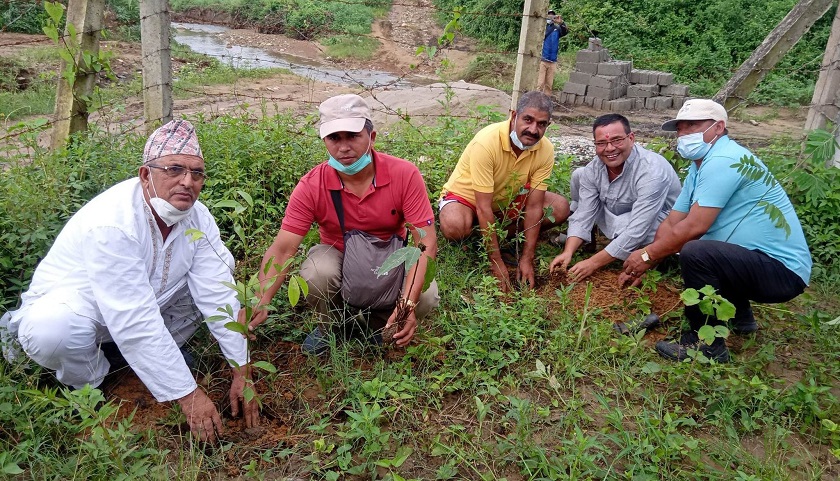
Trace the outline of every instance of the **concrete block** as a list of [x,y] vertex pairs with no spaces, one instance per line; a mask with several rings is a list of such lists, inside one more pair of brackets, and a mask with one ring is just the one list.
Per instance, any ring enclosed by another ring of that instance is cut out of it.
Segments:
[[603,47],[601,39],[597,37],[593,37],[588,39],[589,50],[601,50]]
[[626,83],[621,83],[617,85],[612,89],[614,93],[614,98],[618,98],[626,96],[629,85]]
[[645,109],[645,98],[634,98],[634,110],[641,110]]
[[598,75],[613,76],[629,75],[632,70],[632,61],[617,61],[613,61],[598,63]]
[[657,81],[658,85],[663,86],[668,86],[673,84],[674,78],[673,73],[664,72],[660,72],[658,76],[658,80]]
[[672,99],[672,108],[676,109],[680,109],[686,101],[687,97],[681,96],[673,96]]
[[608,89],[597,87],[589,86],[587,91],[590,96],[602,99],[611,100],[617,98],[615,94],[614,89]]
[[620,112],[625,111],[632,110],[635,104],[634,99],[625,98],[620,99],[616,99],[609,101],[609,110],[613,112]]
[[586,95],[587,85],[583,84],[579,84],[569,81],[565,83],[563,88],[563,92],[570,93],[581,96]]
[[584,105],[585,101],[585,96],[581,95],[576,95],[574,103],[576,106]]
[[596,75],[591,77],[588,86],[608,89],[614,88],[617,84],[617,77]]
[[597,63],[604,62],[608,60],[608,55],[607,51],[602,49],[594,50],[586,49],[582,49],[577,52],[576,57],[576,62],[591,63]]
[[575,65],[575,70],[581,72],[588,73],[594,75],[598,73],[598,67],[599,63],[581,62],[577,61]]
[[572,82],[578,84],[588,85],[593,75],[589,73],[583,72],[574,71],[570,73],[569,82]]
[[590,96],[586,96],[585,95],[583,104],[589,107],[593,107],[594,101],[595,98]]
[[646,98],[655,96],[659,95],[659,86],[650,84],[637,84],[633,85],[629,85],[627,88],[626,95],[633,98]]
[[660,88],[660,94],[666,96],[680,96],[684,97],[688,95],[688,86],[679,84],[672,84]]
[[654,101],[654,110],[667,110],[671,108],[672,102],[672,97],[662,96],[659,96],[650,98]]
[[597,110],[605,110],[608,101],[604,99],[594,98],[593,96],[593,108]]
[[645,108],[649,110],[653,110],[655,109],[656,101],[657,97],[649,97],[645,99]]
[[632,69],[629,75],[629,82],[632,84],[642,83],[647,83],[646,80],[646,74],[645,77],[645,81],[643,82],[641,79],[643,72],[642,70],[636,69]]

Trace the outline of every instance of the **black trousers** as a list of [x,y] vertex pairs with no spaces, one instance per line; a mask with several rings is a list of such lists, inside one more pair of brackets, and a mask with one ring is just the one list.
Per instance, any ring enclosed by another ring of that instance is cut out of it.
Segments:
[[[707,285],[713,286],[719,294],[735,305],[736,313],[732,323],[748,322],[753,320],[753,314],[749,302],[776,303],[789,301],[803,292],[806,286],[801,278],[782,263],[757,250],[749,250],[736,244],[710,240],[695,240],[687,243],[680,252],[680,265],[685,287],[699,289]],[[712,316],[707,317],[696,305],[685,307],[685,313],[692,329],[697,330],[705,324],[723,324]]]

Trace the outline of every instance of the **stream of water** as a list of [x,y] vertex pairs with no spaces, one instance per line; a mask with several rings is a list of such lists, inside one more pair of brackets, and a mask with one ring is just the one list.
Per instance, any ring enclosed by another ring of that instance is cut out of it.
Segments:
[[406,88],[419,84],[428,84],[430,80],[417,77],[410,77],[401,78],[391,73],[365,69],[342,70],[328,67],[317,62],[294,56],[273,53],[261,48],[233,45],[227,44],[223,35],[230,28],[221,26],[189,23],[172,23],[173,37],[177,42],[190,47],[193,51],[213,57],[225,64],[240,68],[250,69],[257,68],[285,68],[300,76],[318,81],[343,85],[361,85],[368,87]]

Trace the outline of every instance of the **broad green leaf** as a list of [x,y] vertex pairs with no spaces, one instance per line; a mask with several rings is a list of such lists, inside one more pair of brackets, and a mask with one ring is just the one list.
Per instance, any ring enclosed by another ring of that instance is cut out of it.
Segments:
[[404,263],[406,270],[411,269],[418,260],[422,254],[419,248],[408,246],[399,249],[389,256],[383,264],[376,271],[378,278],[388,273],[388,272]]
[[197,229],[192,228],[185,230],[185,235],[188,237],[190,242],[194,242],[201,239],[205,237],[205,234],[201,231]]
[[424,280],[422,288],[422,292],[426,291],[434,280],[436,276],[438,268],[438,264],[435,258],[428,258]]
[[213,207],[218,208],[231,208],[238,212],[245,210],[244,206],[236,200],[228,199],[223,199],[213,204]]
[[247,241],[244,230],[240,224],[235,222],[234,226],[234,230],[235,232],[244,244],[247,244]]
[[291,306],[294,307],[297,305],[300,299],[301,293],[300,285],[296,281],[293,276],[289,279],[288,290],[288,298]]
[[53,24],[60,24],[62,18],[64,13],[65,7],[64,5],[58,2],[44,2],[44,8]]
[[254,399],[255,395],[255,392],[252,387],[248,386],[243,389],[243,396],[246,402],[250,402]]
[[642,369],[642,372],[648,374],[655,374],[660,373],[662,369],[659,363],[652,361],[648,361]]
[[234,321],[230,321],[223,326],[232,331],[239,333],[243,335],[247,334],[247,327],[239,322]]
[[840,316],[838,316],[838,317],[830,321],[828,321],[824,324],[831,326],[833,326],[840,325]]
[[716,332],[714,327],[709,325],[703,325],[698,331],[698,335],[700,339],[706,344],[711,345],[714,341],[717,336]]
[[42,29],[46,36],[52,41],[58,43],[58,29],[53,25],[46,25]]
[[24,473],[24,470],[20,468],[18,464],[11,462],[4,465],[2,471],[5,474],[12,475],[16,475]]
[[715,308],[716,314],[717,319],[721,321],[727,321],[734,318],[736,310],[735,306],[730,302],[725,299],[721,298],[721,300]]
[[237,192],[246,202],[250,207],[253,207],[254,203],[253,202],[252,196],[246,192],[242,190],[237,190]]
[[252,366],[272,374],[277,372],[276,367],[272,364],[266,361],[258,361],[252,363]]
[[683,302],[686,306],[690,306],[695,305],[699,303],[699,294],[697,290],[692,288],[684,290],[681,294],[681,298]]

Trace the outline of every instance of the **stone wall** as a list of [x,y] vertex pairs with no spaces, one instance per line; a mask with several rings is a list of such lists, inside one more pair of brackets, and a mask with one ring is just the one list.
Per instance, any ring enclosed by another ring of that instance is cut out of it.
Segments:
[[634,69],[632,62],[613,59],[607,49],[603,48],[599,38],[589,38],[589,48],[577,51],[575,67],[559,96],[560,103],[568,105],[584,105],[600,110],[616,112],[644,109],[661,110],[680,108],[688,96],[688,86],[673,83],[673,73]]

